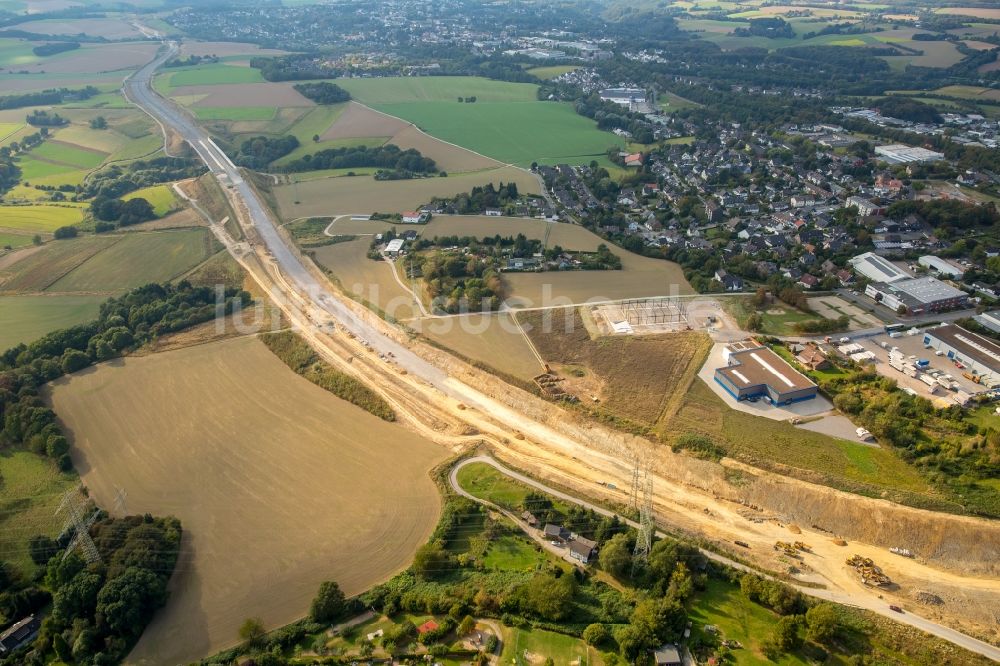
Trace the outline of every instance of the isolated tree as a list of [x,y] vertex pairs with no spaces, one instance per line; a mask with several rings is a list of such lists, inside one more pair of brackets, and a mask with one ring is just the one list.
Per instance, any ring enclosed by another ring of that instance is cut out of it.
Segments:
[[320,141],[320,137],[318,134],[314,134],[312,138],[313,142],[319,143],[318,142]]
[[74,238],[78,236],[78,229],[74,226],[64,226],[54,229],[53,236],[56,240],[60,240]]
[[601,547],[599,558],[599,562],[601,569],[620,579],[628,578],[632,562],[632,542],[624,532],[614,536]]
[[259,645],[263,639],[266,633],[262,620],[258,617],[252,617],[246,619],[239,628],[239,636],[247,645],[255,647]]
[[462,620],[457,629],[457,633],[462,636],[467,635],[474,631],[476,626],[476,621],[472,616],[466,615]]
[[340,618],[346,610],[346,599],[338,584],[333,581],[326,581],[321,584],[311,606],[310,615],[315,622],[328,623]]
[[91,129],[100,130],[107,129],[108,125],[106,119],[102,116],[97,116],[91,120],[89,124]]
[[582,635],[583,639],[590,645],[597,646],[607,641],[612,636],[605,625],[597,623],[587,625]]

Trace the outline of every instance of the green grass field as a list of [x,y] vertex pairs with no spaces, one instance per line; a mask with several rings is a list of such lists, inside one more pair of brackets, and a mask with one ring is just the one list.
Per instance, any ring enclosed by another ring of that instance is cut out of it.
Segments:
[[736,586],[710,577],[705,590],[695,595],[689,615],[693,623],[692,638],[703,639],[710,636],[703,628],[707,625],[716,625],[725,640],[738,640],[745,648],[730,651],[735,666],[763,666],[767,664],[804,665],[809,663],[797,655],[784,655],[776,662],[769,661],[761,652],[763,642],[769,638],[778,619],[775,613],[748,600]]
[[77,168],[93,169],[100,165],[108,155],[95,150],[89,150],[73,144],[55,140],[43,141],[38,147],[32,150],[30,154],[37,158],[68,165]]
[[39,57],[32,52],[33,44],[29,42],[19,39],[9,39],[5,38],[0,40],[0,67],[7,68],[32,63],[38,61]]
[[[565,665],[574,664],[593,666],[601,663],[598,653],[581,640],[574,637],[539,629],[528,630],[504,627],[503,636],[503,649],[499,662],[503,664],[535,663],[534,659],[530,661],[523,660],[525,652],[551,658],[555,664]],[[542,663],[540,658],[537,663]]]
[[489,569],[516,571],[532,571],[548,558],[536,546],[525,539],[517,536],[501,536],[491,542],[483,559],[484,566]]
[[80,205],[68,204],[61,205],[0,206],[0,228],[19,230],[30,232],[50,232],[60,227],[79,223],[83,218],[83,209]]
[[0,124],[0,141],[4,141],[9,137],[20,130],[24,127],[24,123],[11,123],[5,122]]
[[106,298],[100,296],[78,295],[54,295],[50,296],[28,295],[13,295],[0,297],[0,321],[5,322],[0,328],[0,350],[5,350],[17,344],[30,342],[54,330],[96,319],[100,303]]
[[277,112],[277,107],[247,106],[249,107],[190,107],[196,117],[201,120],[253,121],[264,121],[271,120]]
[[9,247],[14,249],[28,245],[32,243],[32,234],[20,234],[0,232],[0,250]]
[[700,105],[670,92],[665,92],[660,95],[657,101],[658,105],[666,112],[672,112],[686,109],[699,107]]
[[126,201],[135,198],[144,198],[153,206],[154,212],[158,217],[162,217],[180,208],[180,205],[176,195],[169,185],[156,185],[150,187],[144,188],[123,196],[122,199]]
[[527,72],[541,79],[546,80],[552,79],[580,68],[574,65],[564,65],[562,66],[550,66],[536,67],[528,69]]
[[377,104],[379,110],[412,122],[432,136],[451,142],[505,163],[527,166],[534,161],[545,164],[567,163],[583,165],[595,159],[607,161],[606,152],[612,146],[623,147],[623,141],[612,134],[598,130],[594,122],[577,114],[570,104],[550,102],[499,102],[483,104],[460,104],[454,101]]
[[151,282],[164,282],[177,278],[207,259],[215,251],[205,229],[184,229],[186,230],[127,234],[120,242],[94,256],[68,273],[47,289],[52,292],[116,292],[141,286]]
[[55,537],[60,530],[64,517],[55,515],[60,503],[61,495],[78,483],[77,476],[59,472],[53,462],[28,451],[8,450],[0,453],[0,520],[0,559],[13,565],[16,571],[29,580],[34,576],[36,569],[29,556],[27,548],[28,540],[37,533]]
[[180,68],[170,71],[159,80],[163,80],[163,84],[170,88],[185,86],[210,85],[220,85],[238,83],[253,83],[265,81],[258,70],[248,67],[244,67],[221,64],[210,64],[184,68]]
[[24,182],[35,183],[41,179],[62,176],[71,172],[80,171],[77,168],[66,164],[56,163],[35,158],[29,154],[16,159],[21,172],[21,177]]
[[475,496],[501,506],[514,508],[521,506],[530,491],[528,488],[507,477],[491,466],[481,463],[475,463],[464,466],[460,469],[457,476],[458,483],[464,489]]
[[401,77],[340,79],[335,82],[350,92],[353,97],[367,105],[391,104],[413,102],[450,102],[457,105],[457,97],[477,97],[476,104],[498,102],[518,102],[537,101],[536,86],[532,84],[495,81],[479,77],[449,76],[445,77]]

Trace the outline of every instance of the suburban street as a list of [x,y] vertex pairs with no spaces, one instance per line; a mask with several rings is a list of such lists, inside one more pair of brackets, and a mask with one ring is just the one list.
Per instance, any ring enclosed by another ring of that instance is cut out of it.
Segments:
[[[258,261],[270,270],[253,274],[311,344],[334,349],[330,333],[316,330],[330,323],[362,341],[376,353],[393,358],[395,376],[391,380],[388,369],[365,370],[364,378],[371,383],[385,383],[386,387],[376,386],[376,391],[406,397],[412,414],[414,404],[425,404],[427,410],[437,410],[478,429],[480,439],[528,439],[545,444],[548,455],[575,459],[585,457],[589,464],[619,472],[629,464],[622,457],[592,450],[550,425],[506,405],[450,375],[386,333],[383,322],[360,314],[357,304],[350,303],[313,273],[300,256],[285,242],[266,203],[226,155],[190,115],[152,90],[152,80],[158,68],[179,52],[176,42],[168,42],[157,57],[124,82],[126,97],[190,145],[226,191],[246,226],[251,226],[262,243],[249,242]],[[894,613],[871,592],[856,593],[831,589],[801,588],[804,594],[870,610],[921,629],[1000,662],[1000,649],[918,616]],[[504,469],[490,458],[474,459],[494,465],[513,478],[561,498],[607,514],[607,510],[546,487],[528,477]],[[748,568],[714,553],[705,552],[707,557],[744,570]],[[421,425],[429,436],[441,434]],[[393,403],[406,412],[399,398]],[[446,399],[460,403],[458,409]],[[360,373],[355,364],[351,372]]]

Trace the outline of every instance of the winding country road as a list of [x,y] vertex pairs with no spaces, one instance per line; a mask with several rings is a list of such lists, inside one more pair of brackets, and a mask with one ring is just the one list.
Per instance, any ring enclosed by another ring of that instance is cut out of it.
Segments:
[[[568,458],[586,454],[589,463],[607,469],[619,469],[628,464],[615,456],[595,450],[585,450],[580,443],[553,427],[533,419],[449,375],[392,337],[381,322],[343,297],[306,265],[305,260],[285,242],[265,202],[221,149],[185,110],[159,95],[151,86],[156,70],[180,51],[176,42],[167,42],[155,59],[124,81],[123,92],[127,99],[146,112],[164,128],[184,138],[221,184],[244,228],[251,228],[260,243],[239,243],[225,238],[227,248],[262,286],[313,346],[334,364],[365,379],[390,400],[407,422],[432,437],[441,434],[419,420],[414,411],[438,412],[476,427],[481,438],[503,440],[518,432],[546,445],[548,452]],[[893,613],[873,595],[807,588],[802,588],[803,593],[849,605],[860,606],[920,629],[1000,662],[1000,649],[920,617]],[[376,353],[393,359],[393,368],[380,367],[369,356],[361,364],[344,360],[343,349],[350,345],[359,348],[355,336]],[[606,514],[605,509],[547,487],[523,475],[502,468],[505,474],[553,495]],[[334,321],[338,333],[346,331],[352,340],[334,339],[329,332],[316,330]],[[708,551],[705,556],[744,570],[749,568]],[[447,398],[462,404],[457,412],[454,404],[444,407]],[[217,235],[225,236],[217,223],[212,228]],[[501,468],[494,460],[484,459],[487,463]]]

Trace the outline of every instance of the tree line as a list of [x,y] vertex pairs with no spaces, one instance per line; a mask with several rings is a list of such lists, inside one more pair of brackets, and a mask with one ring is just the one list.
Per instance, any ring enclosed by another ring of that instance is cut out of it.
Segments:
[[351,94],[339,86],[333,83],[326,81],[320,81],[318,82],[313,82],[294,84],[294,89],[307,98],[321,105],[327,105],[346,102],[351,100]]
[[7,110],[27,107],[57,105],[71,99],[80,100],[88,99],[100,93],[95,86],[87,86],[81,89],[70,89],[66,88],[50,89],[42,91],[9,95],[0,97],[0,110]]

